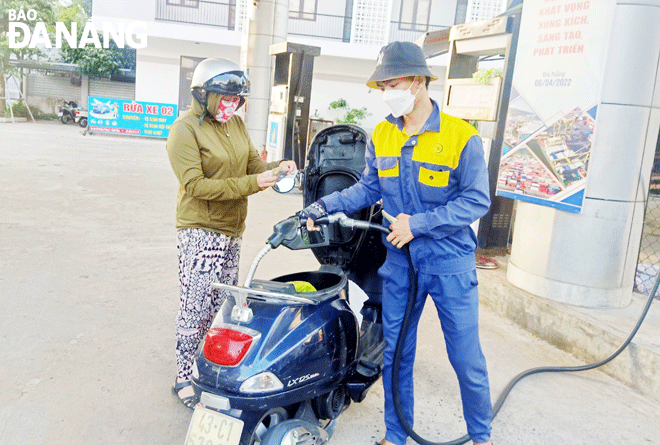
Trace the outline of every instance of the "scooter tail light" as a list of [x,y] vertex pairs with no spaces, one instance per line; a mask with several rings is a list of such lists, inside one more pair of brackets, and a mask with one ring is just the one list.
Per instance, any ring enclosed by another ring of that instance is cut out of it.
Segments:
[[212,327],[207,333],[204,345],[203,352],[206,359],[216,364],[223,366],[236,366],[243,360],[250,348],[255,342],[255,334],[227,327]]

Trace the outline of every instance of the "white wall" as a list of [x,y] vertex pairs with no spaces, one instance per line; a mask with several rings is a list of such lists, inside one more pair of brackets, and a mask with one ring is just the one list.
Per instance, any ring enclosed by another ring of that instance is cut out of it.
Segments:
[[170,59],[153,57],[149,56],[143,57],[138,56],[136,72],[136,100],[139,101],[163,103],[178,104],[179,88],[179,59]]
[[180,57],[184,56],[205,58],[214,57],[227,58],[239,64],[240,48],[236,46],[231,46],[166,39],[151,37],[148,47],[137,51],[136,83],[136,101],[151,101],[163,103],[178,103],[179,91]]
[[215,26],[181,23],[155,20],[155,0],[140,1],[118,0],[94,0],[93,7],[93,20],[97,29],[102,29],[103,22],[109,22],[117,29],[120,23],[127,27],[133,21],[145,22],[148,39],[148,44],[147,48],[151,46],[153,38],[165,38],[170,39],[174,37],[178,40],[205,43],[216,43],[221,42],[227,45],[241,46],[241,33],[237,30],[229,30]]
[[431,7],[431,15],[429,23],[434,25],[453,26],[456,13],[456,8],[457,0],[433,0]]
[[93,0],[93,18],[96,19],[104,17],[119,17],[126,21],[126,19],[140,21],[153,21],[155,16],[156,7],[155,0],[142,0],[138,1],[132,0]]
[[[429,20],[429,24],[434,25],[449,26],[453,26],[456,12],[456,6],[457,0],[433,0],[431,3],[431,10]],[[391,21],[400,21],[401,13],[401,0],[393,0],[392,9],[392,14]]]
[[[329,104],[341,98],[346,100],[350,108],[359,108],[366,107],[371,115],[359,124],[369,133],[380,122],[390,113],[382,101],[382,93],[378,90],[367,88],[366,83],[373,70],[369,64],[363,63],[365,68],[359,75],[347,76],[339,69],[340,63],[333,63],[338,68],[334,74],[324,72],[324,63],[320,63],[321,67],[317,70],[315,61],[315,73],[312,85],[312,94],[310,106],[310,118],[320,118],[328,120],[334,120],[344,115],[346,111],[328,110]],[[439,80],[430,83],[430,95],[441,107],[444,88],[444,69],[434,68],[433,72],[438,74]]]
[[346,11],[345,12],[346,2],[344,1],[317,1],[317,13],[331,15],[344,16]]

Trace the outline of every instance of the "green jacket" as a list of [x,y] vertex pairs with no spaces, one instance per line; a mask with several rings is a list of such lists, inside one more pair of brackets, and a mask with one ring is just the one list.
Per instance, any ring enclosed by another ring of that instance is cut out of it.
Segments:
[[167,141],[167,149],[171,165],[180,184],[176,215],[176,229],[189,228],[200,228],[236,237],[241,236],[244,231],[247,212],[247,197],[261,190],[257,183],[257,174],[276,167],[280,162],[267,163],[261,159],[251,141],[241,118],[235,115],[227,123],[221,123],[206,115],[200,127],[199,121],[202,111],[201,106],[193,99],[193,107],[178,117],[172,125]]

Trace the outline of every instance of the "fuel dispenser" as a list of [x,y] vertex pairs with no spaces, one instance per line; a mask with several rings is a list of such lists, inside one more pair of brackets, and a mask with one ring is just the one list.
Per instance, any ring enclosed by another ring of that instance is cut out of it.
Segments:
[[267,161],[273,161],[279,159],[293,159],[299,167],[304,166],[307,143],[311,91],[314,57],[320,56],[320,47],[309,46],[285,41],[270,46],[269,53],[275,56],[274,80],[272,89],[267,134]]
[[[426,33],[417,43],[422,47],[427,58],[448,52],[449,56],[442,109],[446,113],[463,119],[483,122],[479,129],[484,141],[484,146],[489,173],[491,207],[488,213],[478,221],[478,247],[482,250],[486,249],[502,251],[507,248],[513,210],[513,200],[506,198],[495,196],[500,159],[511,87],[520,20],[520,12],[510,15],[499,16],[491,19],[455,25],[449,29]],[[474,81],[472,76],[479,68],[480,63],[496,58],[502,62],[502,77],[491,78],[486,84],[479,84]]]

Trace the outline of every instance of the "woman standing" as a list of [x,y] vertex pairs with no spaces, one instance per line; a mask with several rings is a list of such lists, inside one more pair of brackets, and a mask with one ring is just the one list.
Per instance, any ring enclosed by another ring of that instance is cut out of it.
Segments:
[[193,99],[191,109],[182,114],[172,125],[167,142],[167,150],[172,167],[180,185],[177,204],[176,221],[179,258],[180,304],[176,319],[176,339],[177,376],[172,392],[191,410],[197,402],[190,380],[194,355],[225,297],[224,293],[210,289],[210,284],[217,281],[233,285],[237,284],[241,236],[245,228],[248,196],[274,185],[277,179],[270,171],[279,165],[287,173],[296,170],[294,161],[264,162],[252,144],[242,119],[233,113],[242,106],[249,91],[249,80],[236,64],[226,59],[205,59],[194,70],[191,87]]

